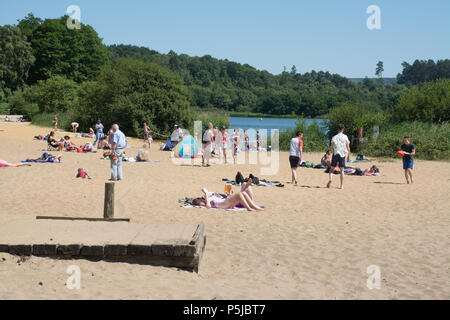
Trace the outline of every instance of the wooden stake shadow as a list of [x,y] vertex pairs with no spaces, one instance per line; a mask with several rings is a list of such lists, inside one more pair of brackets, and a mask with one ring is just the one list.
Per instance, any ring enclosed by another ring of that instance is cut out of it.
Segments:
[[398,185],[402,185],[405,183],[393,182],[383,182],[377,181],[372,183],[379,184],[391,184]]

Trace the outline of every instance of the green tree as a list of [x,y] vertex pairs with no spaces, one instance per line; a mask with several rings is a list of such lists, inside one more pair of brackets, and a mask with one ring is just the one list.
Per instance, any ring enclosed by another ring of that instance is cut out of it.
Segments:
[[126,59],[118,59],[115,64],[105,67],[100,74],[97,82],[82,88],[80,96],[80,105],[77,109],[78,117],[81,125],[85,128],[89,128],[99,118],[107,126],[117,122],[128,135],[141,136],[142,122],[147,122],[152,129],[158,132],[169,133],[175,123],[187,128],[192,124],[195,115],[189,106],[189,94],[181,78],[175,75],[170,71],[153,63]]
[[35,60],[34,56],[33,56],[30,44],[26,41],[26,37],[22,34],[20,29],[14,26],[8,25],[0,27],[0,95],[6,97],[9,93],[22,87],[27,79],[29,70]]
[[66,23],[68,17],[64,16],[58,19],[47,19],[43,22],[30,15],[23,20],[19,21],[19,25],[24,29],[32,46],[33,51],[36,61],[30,71],[29,83],[35,83],[39,80],[44,80],[49,78],[53,75],[61,75],[77,82],[82,82],[88,80],[92,80],[96,78],[102,66],[108,62],[108,54],[106,49],[95,30],[90,26],[82,24],[80,29],[68,29]]
[[376,66],[376,70],[375,75],[381,79],[382,79],[382,73],[384,72],[384,68],[383,63],[382,61],[379,61]]
[[397,105],[393,108],[392,117],[395,122],[411,121],[432,122],[441,122],[450,120],[450,79],[440,79],[442,80],[431,81],[426,83],[421,86],[415,86],[401,96]]
[[53,75],[49,79],[38,81],[38,93],[36,99],[40,111],[44,113],[48,113],[65,112],[73,109],[77,105],[79,88],[78,84],[74,81],[58,75]]

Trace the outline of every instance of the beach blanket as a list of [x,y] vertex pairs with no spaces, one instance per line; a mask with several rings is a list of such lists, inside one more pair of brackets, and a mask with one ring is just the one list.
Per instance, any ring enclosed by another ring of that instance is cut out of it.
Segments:
[[123,161],[126,162],[144,163],[157,163],[161,161],[157,160],[141,161],[137,161],[137,159],[132,157],[127,157],[129,158],[123,158]]
[[44,160],[34,160],[29,159],[25,160],[21,160],[21,163],[61,163],[63,162],[59,162]]
[[348,163],[363,162],[367,162],[370,160],[366,159],[362,159],[360,160],[354,159],[356,160],[349,160]]
[[[247,209],[245,208],[239,207],[235,207],[230,209],[210,208],[210,210],[217,210],[234,211],[247,211]],[[196,206],[191,204],[185,203],[185,204],[181,206],[184,208],[198,208],[207,209],[206,207],[200,206]]]
[[[255,185],[258,186],[277,187],[284,187],[284,185],[277,181],[272,182],[264,179],[263,180],[259,180],[259,184]],[[225,178],[223,178],[222,181],[233,185],[239,185],[236,181]],[[251,184],[254,185],[256,184]]]

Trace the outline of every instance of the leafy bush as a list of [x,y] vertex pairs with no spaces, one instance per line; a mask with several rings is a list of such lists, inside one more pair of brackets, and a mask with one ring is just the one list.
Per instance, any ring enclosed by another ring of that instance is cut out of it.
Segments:
[[401,96],[399,103],[394,107],[392,117],[394,122],[412,121],[431,122],[435,122],[450,121],[450,79],[443,79],[426,83],[421,86],[415,86]]
[[36,101],[39,106],[40,111],[46,113],[62,112],[63,113],[73,109],[77,104],[79,87],[77,83],[62,76],[55,75],[44,81],[38,81],[38,93],[36,97]]
[[88,129],[100,118],[106,127],[117,122],[127,135],[142,136],[142,125],[145,121],[153,131],[165,134],[170,134],[174,124],[178,124],[187,129],[193,122],[195,115],[189,105],[189,94],[181,79],[168,70],[153,63],[126,59],[118,59],[116,63],[103,69],[96,83],[88,84],[81,88],[79,105],[76,110],[77,117],[80,123],[81,129]]
[[0,103],[0,113],[1,115],[5,115],[9,114],[9,111],[10,107],[8,103]]
[[410,136],[412,142],[416,147],[416,157],[420,159],[432,160],[445,159],[450,159],[450,127],[448,123],[438,124],[432,124],[426,123],[414,122],[410,123],[389,124],[384,126],[380,126],[380,132],[377,141],[369,140],[362,149],[365,154],[377,157],[396,157],[396,152],[400,149],[404,136]]
[[[361,126],[365,130],[363,134],[365,138],[371,138],[372,134],[372,128],[376,125],[380,125],[385,122],[386,117],[382,112],[375,109],[374,106],[368,105],[344,104],[343,106],[331,109],[328,115],[329,123],[329,138],[336,134],[338,129],[338,124],[344,124],[345,128],[345,132],[349,138],[358,136],[358,130]],[[353,150],[358,150],[358,140],[355,140],[355,143],[351,146]]]
[[24,88],[20,90],[15,91],[10,95],[8,99],[8,103],[10,107],[10,114],[20,114],[32,118],[35,114],[39,112],[39,109],[37,105],[37,98],[39,90],[37,86],[30,86]]
[[307,119],[301,119],[299,118],[296,123],[296,129],[289,129],[280,133],[279,141],[279,145],[280,151],[286,151],[290,149],[290,140],[295,137],[297,131],[303,131],[304,136],[303,137],[304,146],[303,149],[304,152],[320,152],[325,151],[329,148],[327,138],[327,123],[320,124],[316,121],[309,125],[309,127],[306,123]]

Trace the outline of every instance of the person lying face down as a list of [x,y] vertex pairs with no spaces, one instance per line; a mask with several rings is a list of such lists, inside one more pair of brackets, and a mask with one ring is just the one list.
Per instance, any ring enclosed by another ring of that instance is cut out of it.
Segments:
[[230,209],[235,208],[233,207],[245,208],[249,211],[261,211],[265,209],[257,205],[254,201],[252,188],[251,187],[252,179],[250,178],[241,188],[240,192],[236,193],[231,192],[227,196],[227,198],[223,198],[214,193],[208,192],[204,187],[202,190],[205,196],[204,196],[203,200],[198,198],[194,199],[193,203],[194,205],[203,206],[207,208]]

